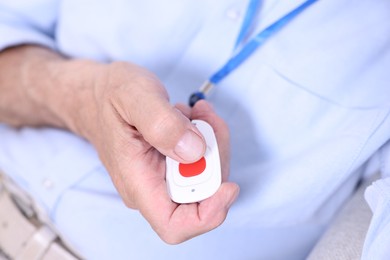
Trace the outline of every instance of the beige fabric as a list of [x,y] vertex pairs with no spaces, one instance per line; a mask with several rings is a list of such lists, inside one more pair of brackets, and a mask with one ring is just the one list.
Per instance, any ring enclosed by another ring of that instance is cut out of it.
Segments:
[[49,247],[51,243],[55,240],[56,236],[49,228],[45,226],[41,226],[40,228],[35,231],[33,235],[27,242],[23,247],[21,251],[19,252],[15,258],[17,260],[23,260],[42,259]]
[[364,192],[367,186],[371,184],[373,179],[362,184],[350,200],[339,213],[329,228],[322,237],[310,254],[308,260],[356,260],[361,258],[362,250],[366,234],[372,217],[372,213],[364,198]]
[[76,260],[76,258],[63,249],[64,248],[58,245],[60,244],[56,243],[52,243],[46,254],[43,256],[42,260],[59,260],[57,259],[66,260]]
[[28,207],[27,203],[20,203],[26,199],[20,197],[17,199],[10,194],[5,187],[0,175],[0,260],[12,259],[19,260],[38,260],[42,259],[47,260],[77,260],[77,258],[66,249],[63,245],[59,243],[58,236],[54,233],[52,228],[44,224],[34,217],[34,213],[32,208]]
[[0,255],[0,260],[7,260],[7,259],[1,252]]
[[[4,190],[0,195],[0,212],[3,214],[0,214],[0,245],[3,252],[11,258],[15,258],[29,239],[33,235],[35,231],[35,227],[28,222],[18,210],[15,206],[11,199]],[[16,240],[11,238],[18,238]]]

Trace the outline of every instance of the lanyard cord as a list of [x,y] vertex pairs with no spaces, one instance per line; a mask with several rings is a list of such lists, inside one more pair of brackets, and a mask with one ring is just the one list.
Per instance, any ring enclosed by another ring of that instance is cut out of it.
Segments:
[[[240,50],[235,52],[231,58],[215,73],[200,87],[199,91],[192,94],[189,100],[189,104],[192,108],[198,100],[204,99],[213,86],[217,84],[239,66],[253,54],[255,50],[266,42],[266,40],[282,29],[286,25],[312,4],[319,0],[308,0],[297,7],[260,32],[246,43]],[[260,6],[260,0],[251,0],[248,6],[246,14],[239,34],[235,46],[235,50],[243,42],[250,30],[254,22],[257,11]]]
[[260,8],[262,0],[251,0],[248,5],[240,31],[236,40],[234,50],[237,50],[240,45],[243,44],[254,24],[255,19],[258,11]]

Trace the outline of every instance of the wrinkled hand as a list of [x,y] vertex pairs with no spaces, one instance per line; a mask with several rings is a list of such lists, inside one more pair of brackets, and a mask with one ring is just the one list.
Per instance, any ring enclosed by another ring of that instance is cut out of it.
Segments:
[[[193,109],[183,106],[172,107],[168,101],[168,95],[158,79],[151,73],[131,63],[117,62],[106,64],[86,59],[67,58],[52,50],[34,45],[26,45],[8,49],[0,53],[0,121],[16,126],[44,126],[57,127],[69,130],[89,140],[96,148],[120,195],[127,206],[139,210],[162,239],[168,243],[179,243],[215,228],[223,222],[230,206],[238,195],[238,188],[236,184],[226,182],[229,162],[228,134],[227,127],[205,101],[201,102]],[[187,163],[195,162],[204,155],[206,146],[204,139],[188,118],[202,119],[210,123],[215,132],[219,146],[224,182],[215,195],[199,203],[179,205],[171,201],[168,195],[165,180],[165,155],[180,162]]]
[[[108,65],[108,70],[100,75],[95,87],[88,109],[82,109],[76,125],[81,129],[86,129],[86,137],[94,144],[120,195],[127,206],[139,210],[159,236],[166,242],[172,244],[179,243],[213,229],[220,225],[226,217],[229,208],[236,198],[238,193],[238,188],[236,184],[227,182],[229,159],[229,139],[227,127],[224,123],[213,111],[208,103],[202,100],[192,109],[183,105],[172,107],[169,103],[167,93],[157,78],[149,72],[137,66],[126,63],[114,63]],[[174,203],[169,197],[165,180],[165,155],[180,162],[187,163],[196,161],[203,156],[206,148],[204,139],[198,130],[190,122],[189,118],[206,120],[213,128],[219,145],[221,162],[223,174],[223,183],[215,195],[199,203],[183,204]]]

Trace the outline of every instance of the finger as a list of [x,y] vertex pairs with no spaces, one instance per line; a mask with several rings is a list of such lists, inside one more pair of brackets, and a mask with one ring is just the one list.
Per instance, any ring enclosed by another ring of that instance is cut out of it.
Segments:
[[177,244],[209,231],[219,226],[226,218],[229,208],[236,199],[240,190],[237,185],[233,183],[223,183],[217,192],[210,198],[199,203],[185,204],[177,204],[170,201],[165,195],[163,191],[158,197],[149,201],[150,197],[145,199],[144,203],[145,207],[141,207],[140,210],[143,215],[149,222],[153,228],[163,241],[170,244]]
[[144,109],[140,110],[135,121],[135,125],[138,130],[143,136],[145,140],[162,153],[178,161],[185,162],[194,162],[201,158],[205,154],[206,145],[203,136],[184,114],[169,104],[167,99],[161,98],[155,98],[150,100],[150,104]]
[[[120,101],[115,104],[120,106],[119,113],[124,115],[125,121],[139,131],[145,140],[163,154],[183,163],[190,163],[198,160],[205,154],[206,145],[203,136],[183,113],[170,104],[165,89],[157,78],[144,71],[138,73],[137,78],[131,78],[131,84],[138,86],[122,94],[118,98]],[[143,72],[146,76],[140,77]]]
[[191,118],[194,119],[201,119],[209,123],[212,127],[216,136],[218,147],[220,153],[220,157],[222,168],[222,181],[227,181],[229,172],[230,158],[230,138],[228,126],[226,124],[221,118],[217,116],[212,107],[207,101],[201,100],[196,103],[192,111]]
[[175,105],[175,109],[176,108],[180,111],[188,118],[192,117],[191,116],[191,112],[192,110],[188,105],[181,103],[179,103]]
[[236,200],[238,196],[239,192],[239,187],[237,184],[229,182],[224,182],[220,187],[216,194],[209,198],[199,203],[199,216],[203,223],[205,223],[204,230],[211,230],[217,227],[224,221],[231,206]]
[[[164,239],[174,244],[182,242],[212,230],[222,224],[226,217],[229,209],[238,196],[239,190],[238,186],[233,183],[223,183],[215,195],[208,199],[201,202],[197,205],[197,203],[191,204],[184,204],[179,206],[172,215],[168,227],[172,230],[180,230],[180,233],[177,234],[171,238],[171,232],[165,235]],[[182,219],[186,219],[184,223],[180,223]]]

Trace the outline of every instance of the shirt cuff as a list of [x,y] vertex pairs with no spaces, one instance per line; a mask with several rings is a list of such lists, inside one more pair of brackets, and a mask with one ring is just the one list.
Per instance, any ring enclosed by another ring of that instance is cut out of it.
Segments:
[[0,24],[0,52],[7,48],[20,45],[28,44],[32,44],[39,45],[52,49],[56,49],[56,47],[54,39],[44,34],[29,28],[14,26],[4,24]]

